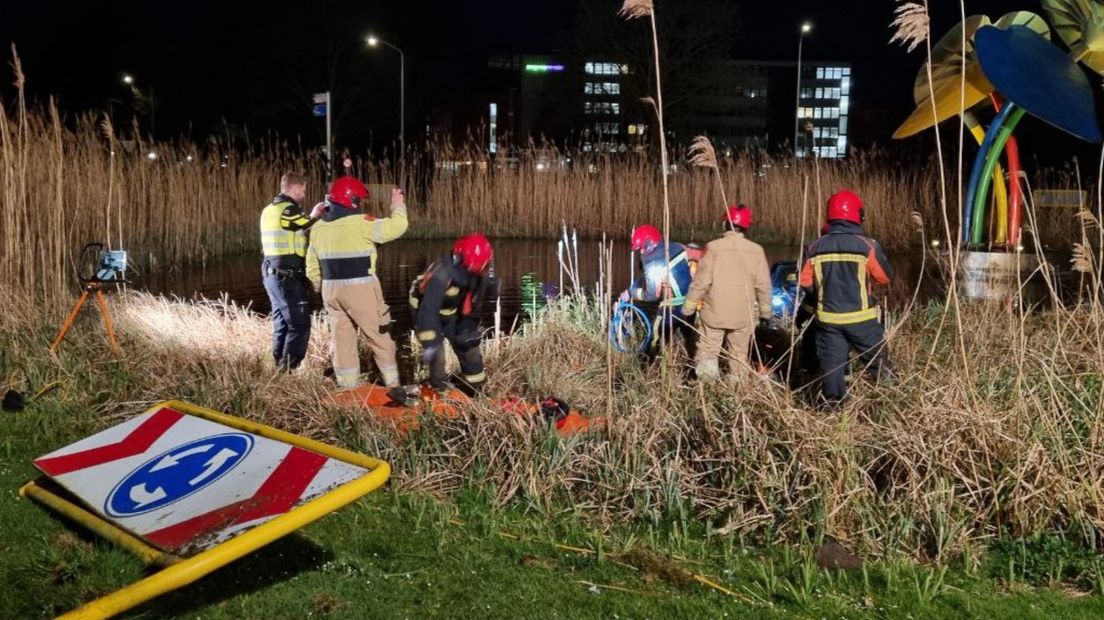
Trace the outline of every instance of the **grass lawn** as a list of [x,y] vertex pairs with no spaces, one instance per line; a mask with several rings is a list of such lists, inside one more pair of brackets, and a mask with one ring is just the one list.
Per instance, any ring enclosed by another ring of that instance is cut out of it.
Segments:
[[[1023,580],[993,579],[985,569],[919,567],[903,561],[869,562],[863,570],[837,573],[818,569],[808,553],[790,548],[749,549],[726,537],[712,540],[663,527],[606,529],[601,535],[578,510],[545,517],[515,508],[496,512],[480,494],[471,490],[450,503],[383,490],[198,582],[132,611],[130,618],[426,618],[431,617],[556,618],[977,617],[1095,618],[1104,616],[1104,598],[1029,586]],[[16,493],[17,486],[34,475],[31,459],[92,431],[93,420],[47,397],[21,413],[3,413],[0,519],[0,618],[50,617],[139,579],[145,568],[127,553],[82,533]],[[693,575],[703,575],[736,594],[727,594],[697,582]]]

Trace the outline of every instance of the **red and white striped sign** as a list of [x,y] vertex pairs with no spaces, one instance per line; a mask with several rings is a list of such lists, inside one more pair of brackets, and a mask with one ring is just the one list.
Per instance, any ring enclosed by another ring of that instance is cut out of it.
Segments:
[[178,555],[189,555],[213,546],[284,513],[343,484],[367,474],[368,470],[292,445],[245,432],[163,406],[35,460],[36,467],[84,502],[92,511],[158,547]]

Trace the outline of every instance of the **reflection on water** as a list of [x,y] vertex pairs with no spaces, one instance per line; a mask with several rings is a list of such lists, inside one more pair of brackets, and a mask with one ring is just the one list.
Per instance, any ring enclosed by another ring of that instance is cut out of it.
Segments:
[[[258,252],[234,257],[203,269],[178,270],[146,274],[135,278],[138,287],[152,292],[188,298],[218,298],[225,294],[232,301],[266,314],[271,310],[260,276],[261,257]],[[534,272],[536,279],[559,286],[560,274],[556,240],[493,240],[496,253],[495,269],[500,282],[503,328],[508,330],[521,310],[521,277]],[[411,328],[411,318],[407,297],[410,284],[429,264],[450,252],[452,241],[400,240],[380,246],[377,267],[386,300],[392,309],[398,336]],[[911,296],[920,267],[919,256],[897,255],[892,260],[897,278],[887,297],[891,308],[900,308]],[[579,240],[578,245],[578,269],[583,285],[592,290],[599,277],[601,256],[598,241]],[[614,249],[613,281],[615,294],[627,286],[630,276],[629,248],[627,242],[617,242]],[[767,246],[768,261],[797,260],[797,248],[790,246]],[[315,309],[321,308],[321,298],[315,295]]]

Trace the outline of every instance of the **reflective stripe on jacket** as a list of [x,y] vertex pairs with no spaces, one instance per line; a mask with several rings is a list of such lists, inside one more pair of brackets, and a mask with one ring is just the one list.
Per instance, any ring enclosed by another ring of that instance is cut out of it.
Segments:
[[665,281],[671,290],[671,302],[680,306],[689,289],[693,277],[688,255],[683,245],[673,242],[669,245],[670,265],[665,264],[666,254],[661,243],[650,253],[641,255],[643,273],[631,284],[630,293],[633,299],[649,302],[661,301],[663,296],[663,288]]
[[468,271],[454,261],[451,256],[445,256],[435,265],[430,267],[425,274],[416,279],[411,288],[410,295],[411,306],[414,311],[415,327],[418,340],[423,343],[432,342],[440,337],[442,330],[442,321],[457,317],[470,317],[479,310],[492,286],[491,278],[479,276]]
[[349,209],[339,206],[331,206],[322,220],[311,229],[311,239],[306,258],[307,276],[315,286],[339,286],[367,282],[375,275],[376,246],[399,238],[406,231],[408,224],[405,205],[393,205],[390,218],[370,219],[359,209]]
[[274,201],[263,209],[260,219],[260,230],[262,249],[265,258],[296,256],[301,259],[306,256],[308,241],[306,232],[315,221],[303,215],[300,205],[285,195],[278,195]]
[[816,314],[818,321],[827,324],[842,325],[878,319],[878,308],[871,300],[871,284],[889,284],[893,275],[888,259],[878,243],[864,235],[861,226],[848,222],[831,222],[829,232],[810,244],[800,278],[800,285],[816,302]]

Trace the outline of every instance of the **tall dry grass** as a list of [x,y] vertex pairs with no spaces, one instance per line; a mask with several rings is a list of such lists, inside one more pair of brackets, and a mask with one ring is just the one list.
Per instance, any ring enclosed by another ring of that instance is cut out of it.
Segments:
[[[59,310],[70,298],[76,254],[85,242],[105,242],[130,251],[132,264],[141,269],[177,268],[244,251],[258,251],[257,217],[275,191],[279,174],[289,169],[311,173],[311,200],[323,193],[322,160],[274,139],[245,147],[214,139],[203,145],[122,140],[123,131],[90,115],[66,123],[53,105],[29,108],[18,89],[17,100],[0,107],[0,283],[3,293]],[[547,170],[525,153],[514,166],[502,160],[488,165],[479,142],[464,147],[432,146],[421,157],[408,159],[401,181],[393,160],[359,159],[351,171],[375,185],[404,184],[407,188],[414,236],[449,236],[478,228],[493,236],[555,237],[565,222],[586,237],[625,236],[635,224],[664,222],[663,178],[652,154],[590,155],[533,145],[526,153],[549,153]],[[754,206],[758,238],[794,242],[815,236],[824,199],[837,188],[848,187],[862,194],[868,205],[868,231],[889,247],[916,242],[908,214],[915,212],[931,222],[942,220],[936,166],[906,167],[873,151],[839,161],[800,162],[758,154],[718,155],[715,170],[697,168],[683,156],[671,157],[677,169],[668,179],[673,235],[707,237],[718,229],[720,195]],[[1067,246],[1082,236],[1074,211],[1055,209],[1037,212],[1034,229],[1045,244]],[[1047,182],[1048,186],[1076,187],[1072,173]],[[20,87],[22,78],[17,60],[14,65]],[[473,162],[454,168],[449,162]]]
[[[185,143],[157,144],[120,140],[111,124],[87,114],[68,126],[52,102],[43,108],[28,108],[20,91],[14,106],[0,106],[0,286],[19,299],[51,305],[64,299],[75,282],[75,261],[84,243],[99,242],[130,251],[131,262],[145,268],[177,267],[259,247],[257,230],[259,209],[275,195],[281,171],[318,168],[280,144],[261,144],[248,154],[215,142],[202,147]],[[18,60],[14,64],[21,85]]]
[[419,431],[401,437],[360,410],[330,406],[319,371],[325,363],[325,328],[322,324],[303,372],[291,375],[276,374],[267,352],[268,327],[264,318],[225,304],[176,302],[135,294],[113,299],[123,341],[121,358],[105,359],[101,333],[80,329],[67,344],[63,358],[45,356],[50,330],[33,317],[0,312],[0,335],[18,345],[3,353],[10,381],[27,390],[60,379],[66,386],[49,397],[66,410],[96,414],[80,423],[97,429],[127,418],[154,401],[176,396],[381,456],[392,463],[394,488],[446,496],[475,485],[500,504],[551,512],[571,507],[594,523],[668,523],[683,531],[704,524],[708,532],[753,542],[765,540],[797,541],[821,532],[873,554],[903,553],[943,561],[1000,537],[1051,532],[1101,548],[1104,531],[1104,382],[1104,308],[1090,305],[1031,314],[989,306],[963,307],[965,345],[977,369],[969,380],[959,373],[925,371],[934,339],[937,357],[955,358],[958,338],[938,328],[944,310],[935,304],[908,315],[892,344],[900,380],[892,386],[856,381],[844,412],[820,414],[783,386],[763,380],[698,388],[674,373],[609,354],[602,327],[605,307],[579,298],[545,309],[539,320],[488,350],[491,394],[556,395],[591,414],[610,416],[606,429],[569,440],[557,438],[541,420],[519,417],[482,402],[466,408],[458,418],[437,423],[427,418]]

